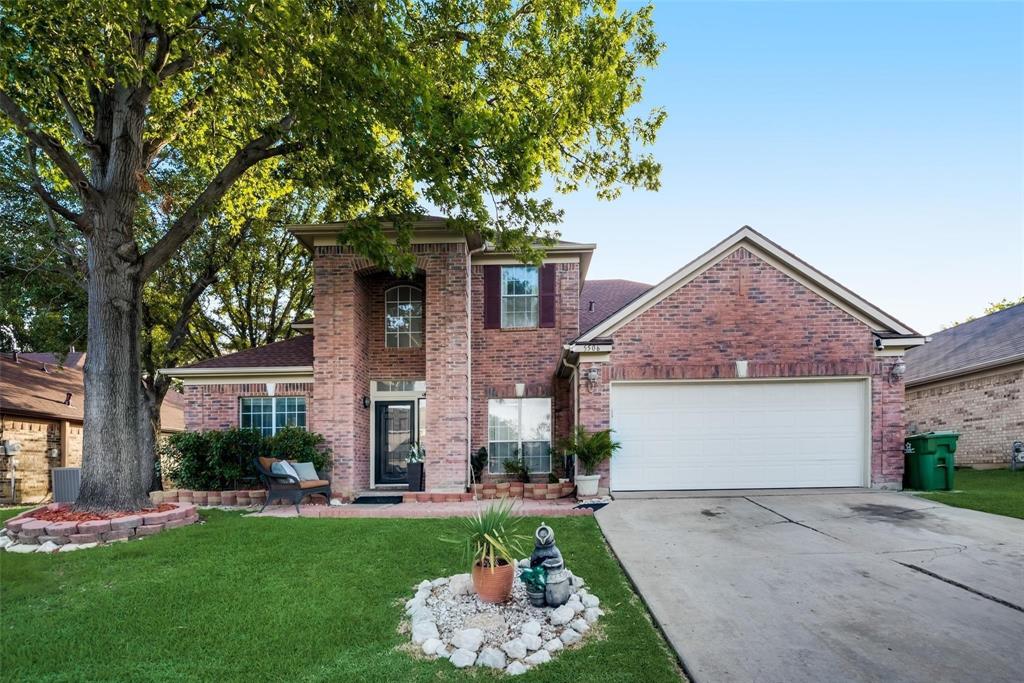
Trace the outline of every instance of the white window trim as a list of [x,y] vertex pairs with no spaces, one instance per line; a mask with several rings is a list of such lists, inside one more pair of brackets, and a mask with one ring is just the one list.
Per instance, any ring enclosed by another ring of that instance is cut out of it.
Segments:
[[240,429],[257,429],[263,434],[262,428],[252,427],[242,427],[243,411],[244,400],[263,399],[270,399],[271,407],[271,430],[270,435],[275,436],[278,430],[276,417],[277,415],[277,403],[279,399],[295,398],[299,398],[303,400],[304,412],[306,415],[306,426],[292,425],[284,425],[302,429],[308,432],[308,417],[309,419],[307,397],[298,395],[288,395],[284,396],[245,396],[239,397],[239,418],[238,423]]
[[[551,419],[553,408],[551,397],[518,397],[502,399],[488,399],[488,457],[487,470],[490,475],[504,475],[508,474],[504,469],[504,463],[502,463],[500,472],[491,471],[491,443],[515,443],[520,460],[523,456],[523,445],[524,441],[522,437],[523,401],[542,399],[548,401],[548,410],[549,420]],[[493,400],[515,401],[516,405],[517,421],[517,433],[518,437],[517,441],[497,440],[491,441],[489,420],[490,412],[490,402]],[[549,434],[548,443],[550,447],[548,458],[548,468],[544,470],[530,470],[530,474],[548,474],[552,471],[551,467],[553,451],[552,431],[549,427]],[[526,440],[530,443],[535,443],[535,440]]]
[[[425,339],[425,317],[423,309],[425,304],[424,299],[424,294],[422,288],[411,284],[397,284],[386,289],[384,295],[384,332],[385,348],[392,349],[403,349],[408,348],[419,349],[423,348]],[[421,328],[418,332],[406,331],[393,331],[388,329],[388,315],[387,310],[389,302],[388,295],[392,292],[402,288],[408,288],[418,293],[421,310],[421,315],[417,317],[422,321]],[[403,334],[410,336],[410,342],[413,334],[419,334],[419,346],[411,345],[405,347],[397,345],[389,345],[389,338],[394,337],[397,339]]]
[[[540,317],[540,269],[535,266],[520,265],[511,265],[501,266],[500,287],[501,287],[500,316],[500,323],[501,329],[534,329],[539,327]],[[537,302],[536,319],[532,324],[526,325],[505,325],[506,303],[506,299],[535,299]],[[537,277],[536,290],[535,294],[506,294],[504,274],[508,268],[531,269],[535,272]]]

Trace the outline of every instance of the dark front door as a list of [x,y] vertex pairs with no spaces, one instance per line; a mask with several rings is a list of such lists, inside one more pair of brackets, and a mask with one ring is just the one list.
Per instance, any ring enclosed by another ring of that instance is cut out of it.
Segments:
[[414,442],[416,433],[414,401],[377,401],[375,405],[375,440],[376,484],[403,484],[407,482],[407,458],[410,445]]

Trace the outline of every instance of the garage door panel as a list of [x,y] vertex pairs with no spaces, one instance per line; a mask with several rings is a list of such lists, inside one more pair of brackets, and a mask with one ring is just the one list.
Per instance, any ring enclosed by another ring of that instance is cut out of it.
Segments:
[[751,488],[864,486],[867,433],[865,382],[848,380],[811,382],[734,382],[627,384],[613,385],[611,397],[612,425],[623,448],[612,462],[612,490]]

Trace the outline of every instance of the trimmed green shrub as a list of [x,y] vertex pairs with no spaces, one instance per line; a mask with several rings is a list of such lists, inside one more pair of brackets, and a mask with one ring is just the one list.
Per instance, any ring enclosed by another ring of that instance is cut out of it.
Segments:
[[300,462],[312,462],[318,471],[326,467],[328,460],[328,454],[325,448],[325,438],[320,434],[312,432],[296,427],[285,427],[278,430],[275,435],[265,440],[265,454],[272,457]]
[[184,432],[171,435],[161,446],[161,460],[168,477],[177,487],[195,490],[229,490],[256,485],[257,474],[251,460],[260,456],[278,457],[301,462],[312,462],[319,470],[326,465],[328,455],[323,445],[324,439],[321,435],[294,428],[284,428],[273,437],[265,437],[256,429],[232,429],[220,431]]

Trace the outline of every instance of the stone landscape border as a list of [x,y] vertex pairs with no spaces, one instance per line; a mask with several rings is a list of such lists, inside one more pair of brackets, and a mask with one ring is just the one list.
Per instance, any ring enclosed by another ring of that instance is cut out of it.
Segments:
[[7,541],[4,549],[9,550],[18,546],[37,546],[31,550],[18,550],[14,552],[46,551],[55,552],[65,546],[87,547],[119,541],[125,541],[152,535],[164,530],[182,527],[195,523],[199,519],[197,506],[189,503],[173,503],[174,509],[162,512],[152,511],[104,520],[76,521],[48,521],[35,518],[35,513],[44,510],[56,511],[70,509],[70,503],[55,503],[26,510],[5,522],[4,531]]
[[186,489],[170,489],[161,491],[154,491],[149,494],[154,505],[160,505],[166,503],[179,503],[194,504],[200,506],[231,506],[246,507],[253,505],[262,505],[266,498],[266,489],[213,491],[197,491]]
[[403,503],[446,503],[509,498],[520,498],[534,500],[553,500],[571,496],[575,490],[575,484],[571,482],[545,483],[501,482],[491,482],[479,484],[473,484],[470,492],[463,493],[455,492],[403,492]]

